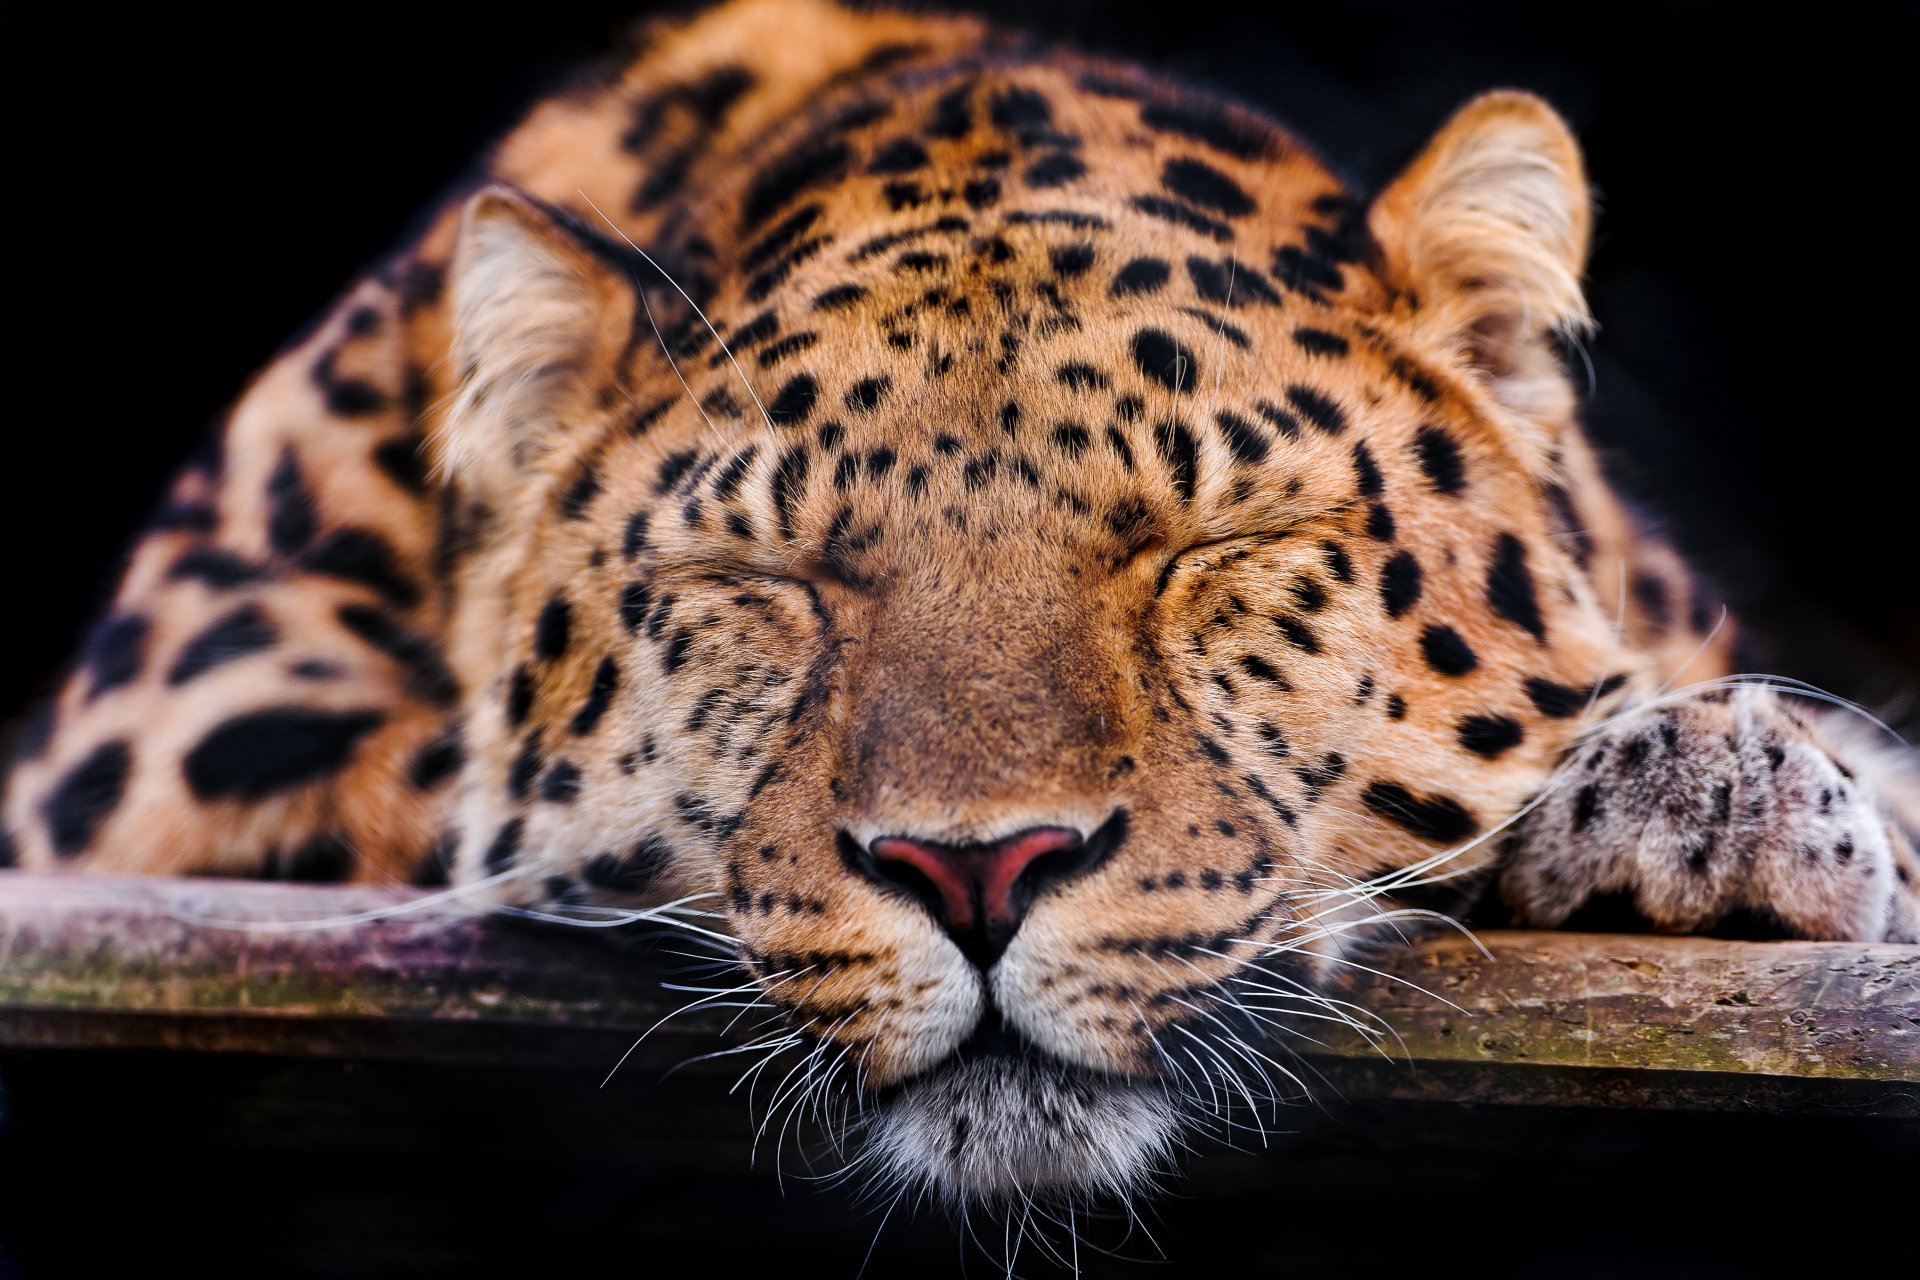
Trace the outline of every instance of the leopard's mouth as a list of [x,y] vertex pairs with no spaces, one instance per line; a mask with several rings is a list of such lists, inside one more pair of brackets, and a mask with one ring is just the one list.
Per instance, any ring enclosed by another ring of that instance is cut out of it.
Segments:
[[1160,1085],[1077,1067],[1041,1050],[991,1012],[964,1044],[938,1064],[886,1089],[868,1120],[867,1141],[880,1173],[904,1189],[926,1192],[943,1199],[994,1203],[1049,1192],[1125,1195],[1165,1166],[1180,1121],[1177,1106]]

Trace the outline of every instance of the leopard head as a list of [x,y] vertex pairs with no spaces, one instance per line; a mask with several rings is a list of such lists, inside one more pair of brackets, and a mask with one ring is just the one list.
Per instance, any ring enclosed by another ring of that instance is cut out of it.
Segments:
[[[1288,1040],[1328,1015],[1315,990],[1391,905],[1386,889],[1467,865],[1540,783],[1622,662],[1607,612],[1575,565],[1552,501],[1573,405],[1552,338],[1580,325],[1589,207],[1578,150],[1557,116],[1527,95],[1493,94],[1467,105],[1368,207],[1264,123],[1230,116],[1252,145],[1231,156],[1089,109],[1079,154],[1098,162],[1068,188],[951,217],[889,206],[886,156],[953,173],[1002,171],[1037,109],[1081,93],[1067,71],[1037,66],[975,81],[959,100],[1003,128],[902,138],[900,121],[949,109],[958,90],[934,83],[835,135],[856,158],[834,181],[791,182],[797,135],[671,234],[672,270],[583,217],[495,188],[470,204],[452,278],[460,390],[434,441],[458,535],[453,656],[467,688],[460,875],[507,898],[644,903],[706,894],[757,999],[779,1010],[832,1086],[866,1094],[868,1158],[904,1183],[984,1201],[1047,1190],[1126,1190],[1223,1099],[1289,1089]],[[1186,229],[1140,211],[1169,189],[1205,217]],[[1206,225],[1232,223],[1232,255]]]

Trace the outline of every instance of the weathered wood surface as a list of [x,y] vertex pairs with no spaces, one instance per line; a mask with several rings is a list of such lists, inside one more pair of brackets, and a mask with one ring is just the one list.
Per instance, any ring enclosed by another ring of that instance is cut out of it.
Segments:
[[[655,963],[646,952],[432,908],[339,927],[263,931],[206,923],[290,924],[416,903],[409,890],[302,887],[220,880],[65,878],[0,872],[0,1049],[155,1048],[196,1052],[605,1069],[650,1028],[627,1068],[664,1070],[717,1046],[731,1012],[666,1016],[694,997],[661,988]],[[1487,931],[1479,942],[1448,936],[1370,961],[1382,974],[1355,973],[1343,995],[1383,1017],[1401,1040],[1386,1058],[1355,1037],[1332,1036],[1308,1057],[1328,1085],[1349,1098],[1920,1116],[1920,947],[1811,943],[1742,943],[1636,936]]]

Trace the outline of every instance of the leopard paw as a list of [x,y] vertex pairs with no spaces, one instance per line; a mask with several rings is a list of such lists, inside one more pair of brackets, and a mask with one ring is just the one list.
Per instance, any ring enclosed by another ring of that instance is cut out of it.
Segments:
[[1834,735],[1771,688],[1742,687],[1627,713],[1575,749],[1542,797],[1505,842],[1500,893],[1518,923],[1549,927],[1613,925],[1630,918],[1663,932],[1853,940],[1920,940],[1911,844],[1870,780],[1886,770],[1855,769],[1838,751]]

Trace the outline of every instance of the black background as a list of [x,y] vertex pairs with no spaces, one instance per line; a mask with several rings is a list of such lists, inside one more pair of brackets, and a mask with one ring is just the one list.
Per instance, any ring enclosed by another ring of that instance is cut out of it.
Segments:
[[[1586,416],[1620,476],[1773,644],[1773,666],[1901,714],[1897,692],[1920,673],[1920,584],[1912,557],[1911,436],[1911,211],[1894,192],[1909,179],[1914,7],[1488,3],[1005,0],[976,5],[1051,35],[1165,65],[1270,107],[1364,190],[1376,189],[1458,102],[1487,87],[1513,84],[1545,93],[1583,135],[1602,208],[1590,287],[1601,329],[1588,346],[1595,375]],[[250,11],[9,6],[0,27],[13,72],[0,80],[10,138],[8,453],[12,500],[0,505],[10,598],[26,603],[6,633],[0,718],[44,689],[111,587],[118,558],[175,466],[246,380],[544,87],[610,44],[636,10],[632,5],[541,3],[501,13],[454,6],[324,6]]]

